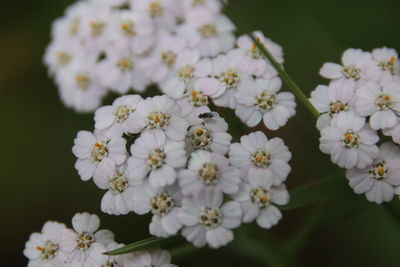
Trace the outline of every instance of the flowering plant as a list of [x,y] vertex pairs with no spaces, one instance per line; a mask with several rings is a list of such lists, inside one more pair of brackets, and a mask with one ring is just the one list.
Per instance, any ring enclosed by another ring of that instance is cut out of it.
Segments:
[[[380,130],[397,142],[398,90],[397,53],[385,48],[368,53],[351,49],[343,55],[343,66],[327,62],[320,71],[322,76],[332,79],[330,86],[319,86],[309,101],[284,70],[282,48],[260,32],[234,37],[235,26],[222,11],[223,4],[217,0],[184,1],[162,0],[153,1],[88,0],[77,2],[67,10],[64,17],[54,22],[51,41],[44,58],[59,89],[60,96],[65,105],[79,112],[94,112],[94,131],[78,131],[72,150],[77,159],[75,166],[82,181],[93,180],[95,185],[106,192],[100,203],[101,211],[111,215],[152,214],[148,231],[155,237],[125,246],[114,241],[114,236],[109,230],[99,230],[99,217],[88,213],[77,213],[72,220],[73,230],[60,223],[47,222],[40,233],[32,234],[24,252],[31,266],[171,266],[169,253],[156,247],[175,242],[190,242],[196,247],[220,248],[235,240],[233,230],[253,221],[262,228],[268,229],[277,224],[283,216],[278,206],[287,206],[290,199],[285,182],[291,171],[289,163],[292,155],[281,137],[268,138],[266,133],[282,128],[296,112],[295,94],[318,119],[317,127],[321,132],[321,152],[331,154],[333,162],[348,170],[346,176],[356,193],[366,193],[368,200],[381,203],[392,199],[400,182],[397,146],[392,143],[384,143],[378,147],[379,137],[375,131]],[[234,142],[225,115],[227,109],[233,109],[237,119],[249,127],[261,126],[262,131],[252,129]],[[103,97],[110,91],[121,94],[111,105],[100,106]],[[160,93],[145,97],[144,92],[151,85],[155,85]],[[284,80],[294,93],[280,91]]]

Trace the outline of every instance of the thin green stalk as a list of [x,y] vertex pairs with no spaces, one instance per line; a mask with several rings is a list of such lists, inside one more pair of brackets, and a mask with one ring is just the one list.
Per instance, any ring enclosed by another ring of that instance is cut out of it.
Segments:
[[132,243],[121,248],[110,251],[103,253],[106,255],[116,255],[125,254],[141,250],[157,247],[167,246],[176,243],[183,243],[184,241],[183,237],[179,236],[170,236],[172,237],[164,238],[153,237],[146,239],[142,240],[134,243]]
[[267,49],[260,41],[259,39],[252,34],[248,34],[253,40],[257,46],[257,47],[262,53],[270,62],[278,72],[280,76],[282,79],[296,96],[315,118],[319,118],[320,114],[312,104],[309,100],[308,98],[298,86],[290,76],[284,69],[282,65],[277,62]]

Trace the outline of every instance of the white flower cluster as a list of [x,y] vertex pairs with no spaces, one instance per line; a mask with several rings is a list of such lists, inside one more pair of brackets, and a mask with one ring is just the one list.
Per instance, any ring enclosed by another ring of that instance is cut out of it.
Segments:
[[171,257],[168,251],[158,249],[154,249],[147,251],[142,251],[116,256],[107,256],[102,253],[113,250],[125,246],[114,241],[114,234],[108,230],[98,230],[100,225],[100,221],[97,215],[86,213],[75,214],[72,219],[72,223],[73,229],[67,228],[64,224],[52,221],[49,221],[45,223],[40,233],[32,233],[25,246],[24,254],[29,260],[28,267],[88,267],[111,266],[140,267],[146,267],[150,266],[159,267],[177,267],[175,265],[170,264]]
[[[228,124],[215,112],[211,112],[210,105],[235,109],[236,115],[251,128],[262,121],[269,130],[276,130],[285,125],[289,118],[295,115],[295,103],[293,94],[280,91],[282,83],[273,67],[264,57],[254,41],[248,35],[235,39],[233,23],[221,12],[222,3],[218,0],[87,0],[78,2],[67,10],[65,16],[54,23],[53,39],[44,58],[60,89],[61,97],[66,104],[78,111],[95,111],[95,131],[80,131],[75,139],[73,152],[77,159],[75,166],[82,180],[86,181],[92,178],[95,184],[106,192],[101,202],[101,211],[114,215],[123,215],[133,212],[140,215],[149,213],[153,215],[149,228],[151,234],[158,237],[167,237],[180,233],[197,247],[208,245],[216,249],[233,240],[233,229],[255,220],[262,228],[269,228],[278,223],[282,215],[275,205],[286,205],[290,199],[284,183],[291,169],[288,164],[291,154],[280,138],[267,139],[264,133],[256,132],[242,137],[240,143],[231,144],[232,137],[228,132]],[[268,48],[278,62],[283,63],[282,48],[259,32],[253,33],[261,44]],[[156,84],[163,94],[145,99],[136,94],[126,94],[131,89],[141,94],[149,84]],[[123,94],[110,105],[97,108],[108,90]]]
[[[138,95],[125,95],[116,99],[112,105],[99,108],[95,114],[95,132],[79,131],[72,151],[78,159],[75,166],[84,181],[92,178],[98,187],[107,191],[101,202],[102,211],[109,214],[122,215],[132,212],[142,215],[150,212],[153,216],[149,228],[151,234],[161,238],[176,235],[180,231],[187,240],[199,247],[206,245],[216,248],[226,244],[233,239],[232,229],[256,219],[260,227],[269,228],[276,224],[282,216],[280,212],[273,204],[284,205],[288,203],[289,195],[283,183],[286,179],[291,169],[288,163],[292,155],[279,137],[268,140],[263,132],[255,132],[241,138],[241,143],[230,144],[232,138],[228,131],[228,124],[215,112],[206,112],[196,116],[185,111],[177,101],[165,95],[150,97],[143,99]],[[229,198],[233,200],[223,202]]]
[[[400,142],[400,73],[398,55],[394,49],[384,47],[375,49],[371,52],[365,52],[360,49],[347,49],[342,56],[342,65],[333,63],[325,63],[319,73],[324,77],[331,80],[328,86],[320,85],[312,92],[310,101],[321,114],[317,123],[317,128],[321,131],[320,146],[321,151],[331,155],[332,162],[347,170],[346,176],[350,185],[357,194],[365,194],[369,201],[379,203],[391,201],[395,194],[400,194],[400,150],[398,146]],[[392,137],[392,141],[386,141],[383,135]]]
[[[59,88],[61,98],[66,105],[78,111],[92,111],[101,105],[101,100],[108,91],[124,94],[132,89],[136,92],[143,92],[149,84],[156,84],[163,93],[178,101],[186,116],[191,116],[191,122],[199,124],[198,115],[210,110],[207,106],[211,100],[215,105],[235,109],[236,115],[250,127],[256,126],[262,119],[268,129],[275,130],[286,124],[287,120],[295,114],[294,96],[289,92],[279,93],[282,84],[271,64],[264,59],[256,44],[247,36],[243,36],[238,39],[235,48],[234,24],[221,12],[222,4],[219,0],[87,0],[78,2],[66,10],[65,15],[53,24],[52,41],[47,50],[44,59]],[[262,44],[266,46],[278,62],[283,64],[283,55],[282,48],[258,31],[255,35]]]

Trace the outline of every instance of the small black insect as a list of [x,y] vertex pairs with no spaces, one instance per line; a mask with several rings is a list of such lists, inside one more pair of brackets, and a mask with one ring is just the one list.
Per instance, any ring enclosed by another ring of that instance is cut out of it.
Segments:
[[213,112],[209,112],[200,114],[199,115],[198,117],[201,119],[209,119],[220,116],[217,114],[219,113]]

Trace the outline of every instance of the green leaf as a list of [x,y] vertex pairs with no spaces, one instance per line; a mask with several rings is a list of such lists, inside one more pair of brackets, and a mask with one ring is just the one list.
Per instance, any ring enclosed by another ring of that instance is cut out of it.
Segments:
[[146,239],[133,243],[130,244],[118,249],[110,251],[103,253],[106,255],[116,255],[125,254],[133,252],[151,248],[156,247],[160,247],[170,245],[176,243],[180,243],[184,241],[183,237],[179,236],[172,236],[167,238],[163,238],[153,237]]

